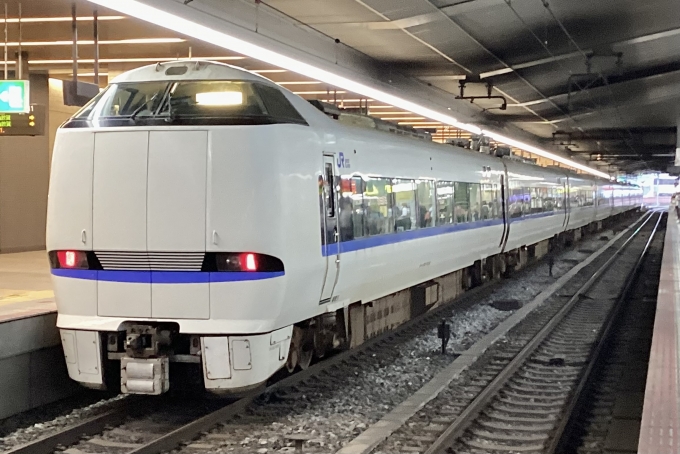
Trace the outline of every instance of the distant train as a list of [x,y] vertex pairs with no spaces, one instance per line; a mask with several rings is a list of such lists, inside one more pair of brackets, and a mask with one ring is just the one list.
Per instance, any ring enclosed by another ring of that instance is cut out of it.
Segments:
[[238,392],[259,386],[281,368],[304,368],[333,349],[353,347],[461,293],[465,289],[524,265],[530,257],[545,255],[550,239],[575,236],[608,218],[641,206],[641,190],[561,170],[538,167],[422,140],[345,125],[326,116],[310,103],[256,74],[215,62],[179,62],[148,66],[121,75],[59,130],[55,145],[49,193],[47,241],[58,308],[58,322],[70,377],[86,386],[99,389],[120,384],[124,393],[159,394],[167,391],[176,365],[195,370],[207,391]]

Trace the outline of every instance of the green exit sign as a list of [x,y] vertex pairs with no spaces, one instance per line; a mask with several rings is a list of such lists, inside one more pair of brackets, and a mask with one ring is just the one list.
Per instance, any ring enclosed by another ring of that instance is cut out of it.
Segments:
[[0,80],[0,113],[26,113],[30,112],[30,92],[29,81],[25,80]]

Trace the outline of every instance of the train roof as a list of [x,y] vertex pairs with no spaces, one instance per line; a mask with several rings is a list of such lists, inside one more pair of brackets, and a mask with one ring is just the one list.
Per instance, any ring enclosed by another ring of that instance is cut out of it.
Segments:
[[[266,83],[281,88],[270,80],[260,75],[238,67],[219,62],[193,59],[159,63],[145,66],[122,73],[113,79],[111,83],[168,81],[197,80],[242,80]],[[567,175],[573,178],[579,178],[598,181],[607,181],[594,176],[578,174],[563,168],[559,169],[552,169],[528,164],[506,161],[510,168],[517,166],[527,171],[544,172],[551,174]],[[361,129],[364,135],[375,137],[383,131],[373,131],[362,128],[354,128],[350,126],[348,129],[353,131],[355,135],[362,135]],[[302,115],[317,115],[321,117],[327,117],[323,113],[310,105],[311,110],[307,111]],[[391,136],[397,143],[408,139],[395,134],[383,133],[385,138]],[[469,156],[475,156],[474,152],[456,147],[450,147]],[[436,144],[439,151],[446,150],[447,145]],[[421,144],[436,145],[432,142],[420,140]],[[346,125],[335,124],[340,129],[347,129]],[[478,157],[487,159],[491,156],[485,155]]]
[[159,63],[145,66],[123,73],[113,79],[111,83],[142,82],[194,80],[247,80],[274,84],[270,80],[255,73],[223,63],[200,60],[179,60],[175,61]]

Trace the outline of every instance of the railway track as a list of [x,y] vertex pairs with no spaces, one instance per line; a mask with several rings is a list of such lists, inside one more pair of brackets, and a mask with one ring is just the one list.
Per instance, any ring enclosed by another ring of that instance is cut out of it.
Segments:
[[[300,389],[309,389],[332,385],[332,377],[370,357],[377,351],[387,349],[424,331],[433,329],[444,315],[472,305],[480,299],[491,293],[499,281],[494,281],[469,291],[459,298],[405,324],[393,331],[367,342],[357,349],[340,353],[313,366],[232,402],[208,400],[199,402],[172,401],[131,396],[118,402],[109,411],[57,432],[5,452],[5,454],[46,454],[58,451],[74,454],[105,451],[120,454],[154,454],[171,450],[195,438],[218,423],[242,414],[254,400],[263,396],[273,396],[277,399],[293,399]],[[531,266],[524,271],[531,271]]]
[[376,449],[376,453],[466,454],[489,453],[554,453],[586,380],[595,365],[608,334],[640,271],[647,252],[662,221],[663,213],[650,213],[644,222],[582,286],[560,296],[553,310],[538,311],[515,328],[497,348],[489,350],[471,370],[466,379],[455,382]]
[[654,327],[663,249],[663,242],[660,237],[650,244],[651,249],[647,259],[616,324],[616,329],[605,345],[598,359],[565,429],[556,453],[600,454],[607,452],[636,452],[638,447],[640,423],[642,415],[646,381]]

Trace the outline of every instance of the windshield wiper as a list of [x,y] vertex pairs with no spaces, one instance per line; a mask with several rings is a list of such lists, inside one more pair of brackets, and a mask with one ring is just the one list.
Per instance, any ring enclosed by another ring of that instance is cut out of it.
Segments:
[[130,115],[130,119],[134,122],[136,118],[139,113],[157,98],[159,93],[157,92],[148,100],[141,105]]

